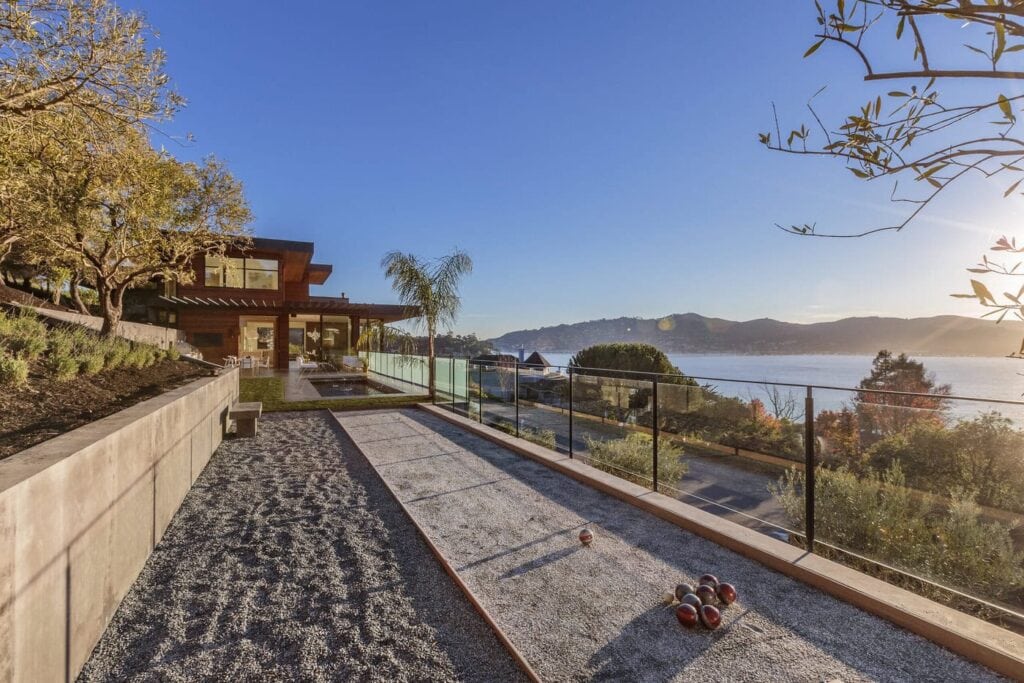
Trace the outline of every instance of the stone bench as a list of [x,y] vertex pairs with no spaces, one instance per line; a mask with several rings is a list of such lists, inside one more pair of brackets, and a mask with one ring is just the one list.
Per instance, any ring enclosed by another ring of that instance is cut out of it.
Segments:
[[236,435],[240,437],[252,437],[256,436],[258,427],[258,420],[262,413],[262,402],[240,402],[233,405],[229,412],[228,417],[235,422],[236,428]]

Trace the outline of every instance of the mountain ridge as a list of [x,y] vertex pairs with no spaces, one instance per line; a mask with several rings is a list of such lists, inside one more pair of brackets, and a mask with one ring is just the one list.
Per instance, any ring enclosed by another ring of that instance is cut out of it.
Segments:
[[874,316],[845,318],[833,321],[813,323],[791,323],[768,318],[737,321],[705,316],[691,312],[656,318],[624,317],[577,322],[510,332],[488,340],[500,350],[511,351],[520,347],[543,352],[572,352],[597,343],[618,342],[640,342],[653,344],[667,353],[713,353],[778,355],[791,354],[873,354],[882,349],[919,355],[944,356],[1005,356],[1020,349],[1024,331],[1024,323],[1007,321],[1000,324],[975,318],[951,315],[911,318]]

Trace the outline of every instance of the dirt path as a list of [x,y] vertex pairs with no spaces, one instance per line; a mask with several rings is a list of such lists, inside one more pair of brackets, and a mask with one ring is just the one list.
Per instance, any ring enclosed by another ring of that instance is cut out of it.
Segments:
[[[596,491],[420,410],[335,414],[341,424],[460,573],[462,577],[542,677],[548,680],[799,680],[983,681],[997,679],[993,674],[925,640]],[[708,571],[739,586],[741,601],[725,610],[723,627],[717,632],[682,630],[670,609],[660,604],[662,593],[684,579],[691,582]],[[595,530],[598,539],[587,549],[578,544],[577,533],[584,524]]]
[[510,657],[435,560],[381,482],[326,412],[267,415],[255,440],[228,440],[220,447],[188,497],[84,669],[79,680],[387,680],[517,680],[521,677]]

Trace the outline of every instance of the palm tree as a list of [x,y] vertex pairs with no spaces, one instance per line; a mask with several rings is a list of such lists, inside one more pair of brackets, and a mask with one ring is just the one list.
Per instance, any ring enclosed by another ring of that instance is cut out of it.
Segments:
[[393,251],[385,255],[381,264],[401,302],[419,310],[419,317],[426,327],[428,344],[429,394],[434,397],[436,384],[435,341],[438,325],[452,325],[462,304],[458,289],[462,277],[472,272],[473,262],[467,253],[457,249],[448,255],[434,260],[425,260],[410,254]]

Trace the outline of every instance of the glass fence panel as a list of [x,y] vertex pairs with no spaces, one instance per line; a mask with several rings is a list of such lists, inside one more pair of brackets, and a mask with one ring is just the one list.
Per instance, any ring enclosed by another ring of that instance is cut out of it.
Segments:
[[446,407],[450,407],[453,400],[453,381],[452,377],[453,363],[453,359],[445,357],[435,357],[435,402]]
[[[1000,608],[1024,615],[1024,438],[1020,407],[928,396],[900,396],[858,391],[815,390],[815,513],[816,551],[886,580],[980,616],[990,616]],[[780,481],[779,500],[794,520],[801,518],[803,509],[790,499],[794,489],[803,485],[803,474]],[[997,608],[961,598],[939,586],[968,594]]]
[[514,364],[506,363],[478,365],[477,381],[480,385],[480,400],[482,423],[498,428],[511,434],[515,434],[515,408],[516,370]]
[[464,415],[468,415],[469,392],[467,382],[469,362],[463,358],[456,358],[453,362],[453,370],[454,384],[453,389],[456,411]]
[[[661,376],[658,386],[659,466],[664,453],[679,464],[672,477],[660,477],[659,491],[734,522],[787,541],[804,527],[796,525],[772,494],[771,487],[789,470],[803,467],[804,457],[803,390],[760,383],[732,382],[701,383],[684,378]],[[650,424],[650,416],[643,416],[644,424]]]
[[[653,488],[654,455],[651,417],[653,410],[653,382],[646,378],[625,378],[597,376],[586,371],[574,371],[572,375],[573,387],[573,440],[574,454],[592,466],[643,486]],[[664,475],[673,480],[678,464],[673,465],[672,457],[667,457],[659,466],[659,477]]]
[[568,453],[569,447],[568,376],[563,367],[550,367],[546,368],[519,366],[518,371],[519,388],[518,401],[518,420],[520,437],[550,449]]

